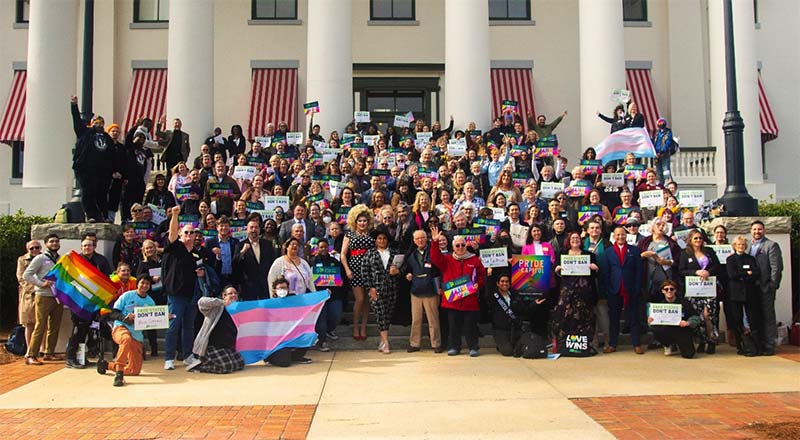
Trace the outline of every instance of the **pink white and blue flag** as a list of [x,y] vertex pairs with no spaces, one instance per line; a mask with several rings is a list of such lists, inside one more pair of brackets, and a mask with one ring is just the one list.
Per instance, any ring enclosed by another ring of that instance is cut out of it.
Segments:
[[630,151],[638,158],[655,158],[655,152],[654,147],[646,129],[637,127],[624,129],[611,134],[595,147],[597,159],[602,161],[604,165],[612,161],[625,159],[624,158]]
[[312,346],[316,343],[318,336],[314,329],[320,313],[330,294],[327,290],[314,292],[277,299],[235,302],[226,307],[238,329],[236,349],[242,356],[246,364],[251,364],[265,359],[276,351],[285,348],[303,348]]
[[415,120],[414,116],[412,111],[410,111],[405,115],[408,120],[409,123],[414,122]]

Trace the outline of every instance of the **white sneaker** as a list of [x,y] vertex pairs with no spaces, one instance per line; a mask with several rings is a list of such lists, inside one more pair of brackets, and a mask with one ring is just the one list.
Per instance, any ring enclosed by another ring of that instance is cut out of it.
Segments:
[[166,360],[164,364],[164,370],[174,370],[175,368],[174,364],[174,360]]
[[332,350],[327,342],[323,342],[318,344],[317,345],[317,350],[321,352],[329,352]]
[[192,354],[184,360],[185,370],[188,371],[192,370],[194,368],[202,363],[202,361],[193,354]]
[[664,346],[664,355],[666,356],[670,356],[678,353],[678,351],[679,351],[675,345],[671,345],[669,346]]

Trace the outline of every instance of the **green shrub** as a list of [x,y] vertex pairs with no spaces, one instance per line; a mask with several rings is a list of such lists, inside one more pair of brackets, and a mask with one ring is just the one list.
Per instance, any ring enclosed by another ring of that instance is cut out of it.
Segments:
[[27,216],[20,210],[15,215],[0,216],[0,328],[9,328],[17,322],[18,286],[16,276],[16,264],[17,258],[25,253],[25,243],[30,240],[30,233],[32,224],[52,223],[52,218],[39,216]]
[[759,215],[767,217],[777,217],[775,216],[791,217],[792,224],[791,237],[792,244],[796,247],[800,241],[800,201],[783,201],[779,203],[761,203],[759,206]]

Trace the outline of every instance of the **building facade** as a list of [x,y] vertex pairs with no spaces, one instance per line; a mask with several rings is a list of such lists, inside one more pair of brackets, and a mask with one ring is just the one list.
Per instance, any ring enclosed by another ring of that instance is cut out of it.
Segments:
[[[232,125],[241,124],[250,137],[259,136],[267,123],[288,122],[292,130],[305,131],[308,123],[301,104],[318,100],[322,111],[314,117],[324,132],[341,129],[353,119],[353,111],[368,110],[379,123],[390,124],[394,115],[412,111],[416,117],[446,124],[452,114],[458,129],[473,121],[486,130],[504,98],[519,100],[521,113],[545,114],[551,120],[566,110],[568,114],[557,130],[564,155],[574,160],[608,134],[608,126],[595,115],[612,111],[611,90],[629,88],[651,127],[657,117],[666,117],[681,142],[676,180],[717,195],[724,189],[725,167],[722,121],[726,108],[722,0],[95,0],[93,110],[126,129],[138,115],[180,117],[192,139],[193,158],[215,125],[227,132]],[[51,214],[72,194],[71,149],[74,142],[67,98],[80,90],[84,5],[82,0],[8,0],[0,3],[0,137],[0,214],[22,209],[28,213]],[[800,179],[795,171],[800,126],[795,115],[800,103],[800,55],[798,51],[800,3],[793,0],[733,0],[739,105],[745,124],[746,179],[751,193],[761,199],[792,199],[800,193]]]

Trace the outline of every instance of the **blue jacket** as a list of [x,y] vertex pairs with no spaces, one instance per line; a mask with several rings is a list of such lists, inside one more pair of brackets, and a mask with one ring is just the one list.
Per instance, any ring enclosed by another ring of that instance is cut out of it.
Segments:
[[639,250],[636,246],[627,245],[624,263],[619,260],[615,247],[618,245],[614,244],[603,251],[603,256],[606,265],[604,274],[606,290],[609,296],[619,294],[621,285],[623,281],[629,297],[638,296],[640,291],[643,269],[643,264]]
[[417,296],[434,296],[438,294],[439,283],[438,279],[441,275],[440,271],[432,263],[430,257],[430,244],[423,253],[422,258],[422,265],[418,259],[418,251],[415,245],[408,253],[406,253],[403,265],[400,269],[401,274],[411,273],[413,277],[411,283],[411,293]]
[[[233,258],[235,254],[239,241],[238,239],[231,237],[228,240],[230,245],[231,269],[231,276],[233,273]],[[206,240],[205,244],[205,248],[209,250],[209,251],[216,247],[220,247],[220,243],[218,237],[214,237]],[[219,257],[213,260],[214,264],[214,268],[218,274],[222,274],[222,261]]]
[[671,129],[666,129],[662,130],[657,130],[657,131],[653,139],[654,148],[658,156],[665,154],[669,155],[670,148],[673,141],[673,135]]

